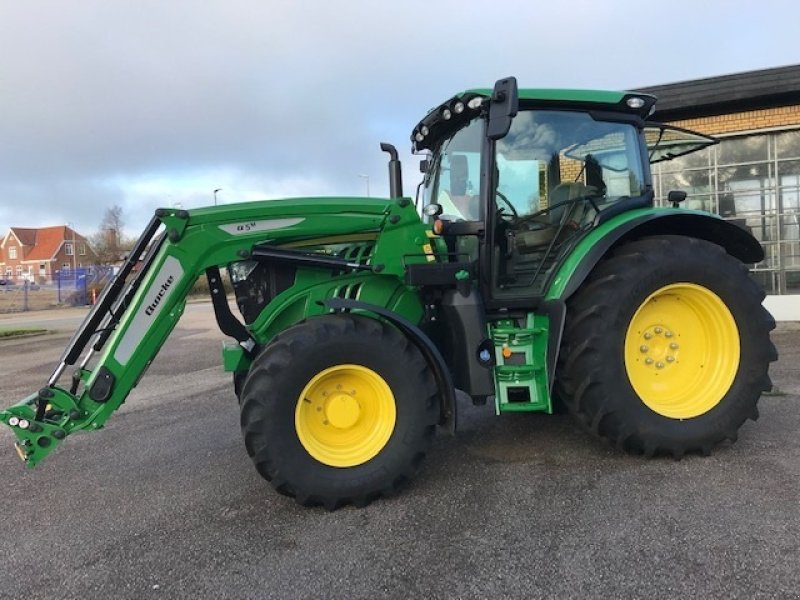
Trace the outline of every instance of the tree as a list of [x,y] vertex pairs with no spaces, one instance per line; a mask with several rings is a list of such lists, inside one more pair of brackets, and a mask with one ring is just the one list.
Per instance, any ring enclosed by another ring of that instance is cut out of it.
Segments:
[[132,245],[131,240],[125,238],[123,231],[124,220],[122,207],[116,204],[106,209],[97,232],[92,237],[92,245],[98,258],[98,264],[112,264],[119,261],[125,253]]

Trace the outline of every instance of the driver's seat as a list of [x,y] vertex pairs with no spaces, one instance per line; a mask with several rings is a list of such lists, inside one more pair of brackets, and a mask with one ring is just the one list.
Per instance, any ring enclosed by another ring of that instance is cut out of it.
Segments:
[[531,219],[528,224],[531,229],[527,231],[519,231],[515,233],[515,243],[520,253],[528,253],[538,249],[542,246],[550,243],[555,237],[561,225],[580,220],[576,218],[582,209],[583,203],[575,200],[585,197],[591,192],[591,188],[580,182],[565,182],[557,185],[551,191],[548,205],[556,207]]

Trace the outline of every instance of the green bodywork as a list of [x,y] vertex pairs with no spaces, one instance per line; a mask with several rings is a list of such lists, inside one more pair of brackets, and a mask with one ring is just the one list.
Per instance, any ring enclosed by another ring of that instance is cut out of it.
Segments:
[[[356,287],[358,300],[387,308],[415,323],[423,316],[417,291],[403,283],[405,265],[428,261],[424,248],[429,242],[429,226],[422,223],[409,199],[310,198],[256,202],[188,211],[188,218],[177,217],[178,211],[169,209],[161,219],[168,235],[132,301],[92,369],[81,370],[82,392],[76,395],[57,385],[50,389],[48,418],[35,422],[37,393],[0,413],[0,421],[17,423],[12,429],[18,439],[18,450],[30,467],[41,461],[68,435],[76,431],[100,428],[124,401],[152,361],[183,313],[187,295],[206,268],[235,263],[258,242],[281,247],[319,248],[372,238],[375,242],[369,262],[372,270],[335,276],[330,270],[311,267],[299,268],[293,286],[275,297],[247,329],[258,344],[265,345],[277,332],[308,317],[330,312],[317,302],[341,295],[341,290]],[[91,399],[88,392],[103,366],[115,377],[111,396],[101,404]],[[248,367],[241,348],[229,347],[223,352],[225,365],[234,370]],[[147,314],[158,298],[151,315]]]
[[[191,210],[162,209],[157,212],[165,237],[137,279],[133,274],[126,284],[132,295],[114,309],[121,316],[99,352],[69,364],[79,364],[72,389],[58,386],[58,380],[69,361],[64,359],[43,390],[0,412],[0,421],[11,427],[17,439],[17,451],[29,467],[35,466],[75,431],[99,429],[129,396],[185,311],[186,298],[196,281],[210,269],[228,267],[249,259],[256,245],[327,257],[344,257],[357,267],[340,270],[305,264],[296,267],[291,283],[269,299],[245,326],[253,346],[227,342],[222,349],[224,370],[246,374],[253,357],[252,349],[266,346],[276,334],[305,319],[331,312],[322,302],[334,298],[354,300],[390,311],[413,324],[424,324],[432,305],[424,285],[409,283],[409,266],[455,262],[446,244],[419,215],[410,198],[301,198],[244,203]],[[498,312],[485,317],[485,368],[491,368],[496,413],[531,411],[552,412],[550,387],[555,376],[550,336],[557,327],[545,313],[530,312],[523,318],[513,318]],[[579,281],[598,259],[593,250],[628,227],[633,220],[651,216],[693,213],[676,209],[635,208],[580,231],[553,265],[541,301],[563,302],[572,280]],[[522,90],[519,99],[610,106],[622,103],[628,93],[575,90]],[[438,289],[476,290],[489,279],[470,272],[461,262],[451,272],[452,282],[437,282]],[[107,394],[91,399],[105,381],[111,381]],[[490,97],[492,91],[478,89],[465,93]],[[37,406],[42,409],[47,398],[45,418],[37,419]],[[475,348],[460,348],[460,352],[473,353]]]
[[501,320],[488,325],[495,352],[494,380],[496,389],[495,402],[496,415],[506,412],[540,412],[553,413],[548,383],[549,377],[546,359],[549,336],[549,320],[547,316],[533,313],[528,313],[524,327],[520,327],[511,320]]
[[[164,243],[134,298],[92,369],[81,369],[82,391],[76,395],[59,386],[52,387],[49,403],[53,417],[35,422],[36,393],[0,413],[1,422],[26,420],[29,428],[11,427],[18,440],[18,450],[28,466],[34,467],[73,431],[100,429],[125,400],[153,360],[182,315],[187,295],[198,278],[210,267],[227,265],[242,259],[241,252],[266,241],[277,247],[323,250],[327,248],[367,241],[374,245],[369,260],[372,270],[336,275],[325,269],[302,267],[297,273],[294,285],[277,295],[247,328],[258,345],[266,345],[276,333],[304,319],[331,311],[318,304],[324,299],[347,296],[349,290],[357,289],[355,299],[391,310],[416,324],[423,318],[423,308],[418,290],[404,283],[406,265],[429,262],[431,245],[441,252],[441,239],[432,235],[430,225],[423,223],[409,200],[312,198],[256,202],[190,211],[187,218],[179,218],[173,209],[162,218],[167,232],[177,232]],[[489,323],[488,336],[496,351],[494,372],[496,413],[531,411],[552,412],[547,361],[549,317],[531,312],[522,328],[509,319]],[[598,241],[630,221],[651,213],[691,212],[651,208],[628,211],[593,229],[580,240],[557,271],[546,294],[547,299],[559,299],[580,264]],[[113,374],[115,382],[110,398],[98,404],[88,396],[101,365]],[[223,366],[227,371],[245,371],[251,360],[241,345],[229,343],[223,347]],[[164,271],[174,274],[174,280],[158,303],[158,311],[144,328],[141,324],[154,292],[161,290]],[[278,227],[267,232],[262,227],[272,222]],[[454,284],[465,276],[461,271],[455,273]],[[506,359],[504,348],[512,353]]]

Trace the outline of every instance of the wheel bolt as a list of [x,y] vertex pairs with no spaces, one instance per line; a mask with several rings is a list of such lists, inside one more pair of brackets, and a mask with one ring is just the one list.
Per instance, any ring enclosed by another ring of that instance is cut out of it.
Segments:
[[673,350],[677,350],[679,347],[679,345],[678,344],[673,342],[673,343],[670,344],[670,348]]
[[666,358],[666,361],[670,363],[674,362],[674,357],[670,355],[669,354]]
[[643,353],[647,353],[649,349],[647,345],[641,345],[640,347],[640,351]]
[[647,340],[651,339],[652,338],[652,334],[648,332],[646,332],[643,337]]
[[653,363],[654,362],[652,358],[649,357],[645,359],[645,364],[647,364],[649,365]]
[[674,335],[673,334],[671,331],[667,330],[664,335],[666,336],[664,337],[670,338]]
[[656,363],[656,368],[661,369],[663,369],[665,365],[664,363],[659,361],[659,362]]
[[656,327],[654,330],[656,334],[661,334],[663,330],[661,327]]

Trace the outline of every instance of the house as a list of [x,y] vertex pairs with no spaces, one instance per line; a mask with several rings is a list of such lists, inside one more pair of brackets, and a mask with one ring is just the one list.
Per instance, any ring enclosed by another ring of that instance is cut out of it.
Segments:
[[19,283],[26,281],[41,283],[51,282],[56,271],[66,272],[91,266],[97,262],[97,257],[86,238],[66,225],[38,228],[11,227],[3,238],[0,244],[0,278]]

